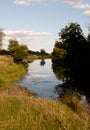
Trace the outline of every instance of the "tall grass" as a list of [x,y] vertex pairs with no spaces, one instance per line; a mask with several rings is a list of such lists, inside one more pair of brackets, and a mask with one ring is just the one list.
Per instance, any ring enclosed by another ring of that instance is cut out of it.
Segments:
[[59,100],[63,101],[61,102],[65,104],[69,107],[82,118],[87,118],[88,116],[88,109],[86,105],[86,104],[83,103],[82,105],[80,102],[80,100],[78,96],[74,93],[70,93],[72,92],[66,94]]
[[[12,83],[19,79],[25,72],[26,71],[23,65],[20,64],[18,65],[14,63],[12,58],[10,57],[1,57],[0,55],[0,90],[1,88],[0,95],[0,130],[90,130],[90,120],[88,116],[82,111],[81,106],[79,108],[79,103],[76,97],[75,96],[67,98],[68,97],[63,98],[63,102],[59,101],[45,99],[33,98],[29,97],[24,94],[20,94],[22,93],[26,90],[24,88],[21,92],[19,89],[19,92],[18,97],[16,93],[15,95],[13,94],[17,92],[18,89],[15,85],[15,88],[13,90],[9,91],[9,94],[2,94],[2,91],[10,87],[11,88],[12,88]],[[78,113],[80,113],[81,110],[84,114],[84,116],[81,116],[83,115]],[[12,94],[10,94],[11,91]]]
[[19,97],[11,96],[13,97],[7,96],[1,96],[0,99],[0,130],[90,130],[89,122],[88,119],[84,118],[82,118],[79,116],[66,105],[58,101],[49,100],[45,99],[40,99],[25,97]]
[[5,89],[9,87],[10,87],[11,83],[12,83],[18,80],[18,78],[19,80],[21,76],[25,74],[26,71],[23,65],[21,64],[16,64],[14,63],[12,58],[11,57],[1,56],[0,57],[0,89]]

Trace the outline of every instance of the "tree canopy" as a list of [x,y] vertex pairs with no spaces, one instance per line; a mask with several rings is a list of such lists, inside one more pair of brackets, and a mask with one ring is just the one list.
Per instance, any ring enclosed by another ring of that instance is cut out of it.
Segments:
[[2,28],[0,28],[0,51],[2,47],[2,43],[3,45],[2,41],[3,43],[3,39],[5,35]]
[[[87,37],[87,38],[85,37],[81,28],[79,24],[75,23],[70,23],[62,29],[61,30],[59,33],[59,40],[55,42],[55,43],[52,55],[53,55],[53,65],[54,71],[56,70],[56,74],[59,76],[58,72],[62,72],[56,69],[54,68],[58,68],[59,69],[61,66],[65,68],[64,71],[62,71],[65,77],[65,79],[77,82],[80,87],[81,84],[82,88],[84,87],[88,88],[89,86],[89,80],[87,75],[89,75],[90,73],[90,33]],[[62,56],[61,50],[62,50],[64,55]],[[58,67],[56,66],[59,65]]]
[[14,39],[10,39],[9,42],[8,49],[10,53],[13,57],[15,62],[20,62],[24,60],[28,54],[28,47],[25,45],[21,44],[20,45],[18,41]]

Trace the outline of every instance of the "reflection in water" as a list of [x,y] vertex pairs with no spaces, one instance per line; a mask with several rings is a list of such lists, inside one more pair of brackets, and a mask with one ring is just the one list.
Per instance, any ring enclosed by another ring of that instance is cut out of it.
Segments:
[[86,95],[86,97],[89,103],[90,101],[90,88],[89,90],[90,86],[90,80],[88,75],[90,74],[90,68],[83,69],[81,66],[81,68],[79,67],[75,68],[77,67],[73,67],[69,69],[68,70],[64,68],[60,65],[60,61],[54,62],[54,60],[51,61],[53,61],[52,64],[53,71],[55,74],[57,78],[61,80],[61,78],[64,82],[61,84],[56,86],[55,88],[59,95],[62,96],[60,95],[65,94],[69,92],[69,93],[72,92],[70,93],[74,92],[82,95]]
[[51,64],[51,59],[45,59],[45,63],[43,67],[39,64],[41,64],[41,60],[36,60],[29,64],[27,73],[26,76],[18,83],[21,87],[22,86],[29,88],[27,89],[37,94],[37,97],[50,98],[56,99],[58,96],[58,94],[55,88],[55,87],[57,84],[61,84],[62,82],[62,81],[57,79],[51,68],[52,68],[51,66],[52,62]]
[[53,71],[56,76],[58,80],[63,80],[64,82],[65,77],[63,71],[64,73],[65,68],[64,70],[64,67],[61,66],[60,62],[56,61],[58,60],[54,61],[52,59],[52,67]]
[[42,66],[46,65],[45,64],[45,59],[41,59],[40,64]]

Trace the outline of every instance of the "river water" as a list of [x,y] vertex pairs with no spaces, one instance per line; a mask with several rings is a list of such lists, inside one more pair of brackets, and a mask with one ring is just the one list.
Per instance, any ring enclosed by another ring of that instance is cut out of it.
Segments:
[[27,73],[24,78],[17,83],[19,86],[23,86],[25,87],[32,92],[36,93],[37,95],[37,97],[48,98],[57,99],[59,95],[58,94],[55,88],[56,85],[57,87],[57,85],[62,83],[62,81],[58,80],[53,72],[52,68],[52,64],[51,59],[45,59],[45,61],[37,60],[36,60],[31,63],[29,63],[28,69]]

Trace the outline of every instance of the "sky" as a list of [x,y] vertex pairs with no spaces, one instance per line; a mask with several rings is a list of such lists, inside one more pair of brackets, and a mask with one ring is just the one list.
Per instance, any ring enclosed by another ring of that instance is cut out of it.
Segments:
[[45,49],[46,52],[51,53],[53,50],[56,39],[60,38],[59,37],[58,34],[62,28],[63,28],[67,25],[72,22],[80,24],[80,26],[82,29],[84,33],[88,33],[88,26],[90,23],[90,0],[0,0],[0,28],[3,28],[3,32],[5,33],[5,36],[3,44],[3,48],[6,49],[7,49],[9,42],[7,42],[11,39],[16,39],[20,44],[24,44],[27,45],[30,50],[35,51],[40,51],[41,49]]

